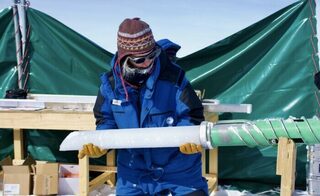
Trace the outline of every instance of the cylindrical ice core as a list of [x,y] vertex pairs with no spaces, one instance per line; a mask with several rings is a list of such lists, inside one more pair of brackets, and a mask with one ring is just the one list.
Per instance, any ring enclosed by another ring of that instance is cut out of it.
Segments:
[[60,151],[65,151],[78,150],[82,149],[83,145],[88,143],[92,143],[104,149],[114,149],[137,148],[149,148],[172,147],[177,147],[185,143],[191,143],[200,144],[199,132],[200,126],[178,126],[174,127],[168,127],[146,128],[117,129],[93,131],[83,131],[73,132],[68,135],[65,139],[60,146]]

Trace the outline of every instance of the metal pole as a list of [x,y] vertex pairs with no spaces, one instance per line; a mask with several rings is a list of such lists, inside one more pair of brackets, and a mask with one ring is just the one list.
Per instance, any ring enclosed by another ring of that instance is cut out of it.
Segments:
[[[26,39],[27,34],[26,29],[26,1],[24,0],[20,0],[20,4],[18,6],[19,20],[19,24],[21,35],[22,52],[21,56],[22,58],[21,62],[22,74],[22,78],[20,79],[21,87],[19,87],[20,89],[25,88],[25,84],[27,79],[27,76],[25,72],[25,67],[22,66],[23,65],[26,53],[26,43],[27,37]],[[24,66],[26,66],[25,64]]]
[[21,36],[22,48],[22,55],[23,57],[25,53],[26,37],[26,1],[24,0],[20,0],[20,4],[18,6],[19,20]]
[[17,4],[16,6],[17,1],[15,0],[13,0],[14,5],[12,6],[13,8],[13,16],[14,22],[15,34],[16,52],[17,63],[18,81],[18,86],[21,90],[22,86],[22,58],[21,41],[20,33],[19,22],[19,15],[17,9]]

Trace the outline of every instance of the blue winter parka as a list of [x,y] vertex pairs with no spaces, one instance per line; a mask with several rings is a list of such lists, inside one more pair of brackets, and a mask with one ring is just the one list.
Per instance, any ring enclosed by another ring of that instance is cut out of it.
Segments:
[[[118,73],[120,73],[120,66],[114,63],[117,58],[117,53],[112,61],[113,71],[101,75],[101,84],[94,109],[94,113],[96,120],[97,130],[115,129],[132,128],[160,127],[198,125],[204,120],[203,113],[203,107],[186,77],[184,71],[177,65],[173,63],[167,58],[166,54],[162,51],[160,55],[155,61],[155,68],[143,86],[137,89],[123,83]],[[140,148],[138,149],[121,149],[117,151],[117,194],[122,195],[129,195],[135,191],[131,191],[138,188],[142,193],[152,195],[164,189],[174,189],[185,190],[186,193],[196,189],[203,189],[207,194],[207,185],[206,180],[202,177],[201,164],[201,153],[198,153],[190,155],[182,154],[178,148]]]

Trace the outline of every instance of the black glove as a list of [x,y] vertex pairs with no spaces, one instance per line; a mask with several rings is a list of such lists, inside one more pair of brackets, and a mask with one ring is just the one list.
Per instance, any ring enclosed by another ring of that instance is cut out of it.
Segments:
[[23,89],[10,89],[12,90],[7,90],[6,93],[5,98],[8,99],[26,99],[27,97],[27,91]]
[[314,83],[320,91],[320,71],[318,72],[314,75]]

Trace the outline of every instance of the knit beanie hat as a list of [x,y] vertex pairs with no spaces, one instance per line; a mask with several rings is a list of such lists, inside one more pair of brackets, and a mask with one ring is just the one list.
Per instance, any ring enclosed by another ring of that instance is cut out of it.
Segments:
[[155,41],[153,36],[152,31],[147,23],[143,21],[138,18],[134,18],[132,19],[126,19],[120,24],[118,32],[117,44],[118,50],[118,61],[120,62],[121,59],[125,56],[135,54],[141,54],[146,53],[152,50],[155,46]]

